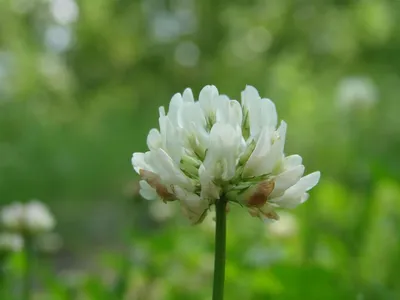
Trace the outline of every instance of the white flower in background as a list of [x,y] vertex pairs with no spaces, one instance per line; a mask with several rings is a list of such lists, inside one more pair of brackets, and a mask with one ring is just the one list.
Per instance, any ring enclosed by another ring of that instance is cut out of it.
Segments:
[[356,107],[364,107],[368,108],[375,104],[378,100],[378,93],[376,87],[374,83],[370,78],[364,77],[349,77],[345,78],[339,83],[337,91],[337,99],[339,106],[346,109]]
[[215,211],[210,211],[204,219],[202,223],[199,225],[200,227],[205,233],[213,235],[215,234],[216,226],[216,221],[215,223],[216,218],[216,214]]
[[173,207],[169,205],[166,205],[160,201],[154,201],[150,207],[149,205],[149,212],[152,218],[156,221],[160,222],[164,222],[171,218],[173,216],[175,212]]
[[2,224],[5,229],[18,232],[29,233],[39,233],[48,231],[52,230],[55,225],[55,221],[52,215],[48,209],[44,204],[37,200],[33,200],[25,204],[17,202],[9,205],[3,208],[0,212],[0,220]]
[[17,252],[22,250],[24,243],[23,239],[20,235],[13,233],[0,233],[0,253],[3,252]]
[[274,222],[267,224],[267,234],[270,235],[277,237],[286,238],[293,237],[291,236],[297,235],[296,234],[298,230],[298,226],[296,218],[291,214],[286,212],[281,212],[280,215],[280,222]]
[[159,129],[150,129],[147,140],[149,151],[142,153],[134,153],[132,159],[133,168],[141,176],[140,193],[146,199],[161,199],[165,202],[179,200],[185,215],[195,224],[203,220],[212,205],[222,197],[228,200],[247,206],[251,215],[266,219],[279,219],[274,210],[276,207],[293,208],[307,200],[308,196],[307,192],[318,183],[320,176],[318,171],[303,177],[305,168],[299,155],[285,156],[283,152],[287,125],[283,120],[277,129],[278,120],[274,103],[268,99],[262,99],[254,87],[247,86],[242,93],[241,103],[220,94],[215,86],[206,86],[201,90],[198,102],[194,99],[191,89],[187,89],[181,94],[176,94],[172,97],[167,114],[163,106],[159,110]]
[[71,24],[77,20],[79,16],[79,8],[75,1],[73,0],[51,0],[49,4],[50,12],[52,15],[55,21],[60,24],[65,25]]

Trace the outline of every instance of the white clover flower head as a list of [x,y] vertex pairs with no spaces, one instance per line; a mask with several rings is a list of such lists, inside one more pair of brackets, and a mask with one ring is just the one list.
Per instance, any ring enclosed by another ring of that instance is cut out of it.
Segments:
[[279,222],[272,222],[268,224],[267,225],[267,232],[268,236],[273,235],[271,236],[282,238],[289,238],[293,236],[295,236],[298,231],[298,224],[296,218],[291,214],[287,212],[281,212],[280,214],[280,218]]
[[160,222],[164,222],[171,218],[174,214],[175,212],[173,207],[169,205],[166,205],[160,201],[154,201],[149,207],[149,211],[150,215],[155,221]]
[[46,206],[41,202],[37,200],[33,200],[25,205],[25,226],[33,231],[42,232],[49,231],[53,229],[55,225],[55,221],[54,218]]
[[18,252],[21,251],[24,245],[24,241],[22,237],[18,234],[12,233],[0,233],[0,253]]
[[7,229],[13,231],[19,231],[21,230],[23,226],[24,207],[23,203],[15,202],[3,208],[0,212],[0,220],[2,225]]
[[231,202],[235,202],[247,207],[251,215],[266,219],[278,219],[275,208],[293,208],[309,199],[307,192],[319,182],[320,172],[315,172],[303,177],[305,168],[302,164],[302,158],[298,155],[285,156],[283,152],[287,125],[282,121],[277,129],[278,119],[274,103],[268,99],[261,98],[255,87],[247,86],[241,96],[241,103],[220,94],[215,86],[205,86],[200,93],[198,101],[194,99],[192,91],[188,88],[181,94],[175,94],[171,99],[167,114],[163,106],[159,110],[159,129],[151,129],[147,138],[148,151],[144,153],[134,153],[132,159],[133,168],[141,176],[140,193],[146,199],[160,199],[165,202],[179,200],[183,212],[194,224],[202,221],[213,204],[223,197]]
[[373,106],[378,100],[378,92],[376,87],[374,83],[370,78],[366,77],[348,77],[341,80],[338,86],[337,91],[337,101],[339,106],[344,109],[361,108],[368,108]]
[[53,229],[55,225],[55,221],[52,215],[46,206],[41,202],[37,200],[33,200],[25,204],[19,203],[20,202],[13,203],[8,206],[4,207],[0,213],[0,220],[2,224],[6,229],[17,232],[26,233],[38,233],[45,232],[49,231]]

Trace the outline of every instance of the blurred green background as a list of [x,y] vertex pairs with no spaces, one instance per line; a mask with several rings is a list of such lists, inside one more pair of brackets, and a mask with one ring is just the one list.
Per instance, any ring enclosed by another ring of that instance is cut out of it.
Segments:
[[[286,154],[302,154],[308,172],[320,170],[323,177],[306,204],[293,211],[282,213],[282,221],[268,227],[239,207],[232,207],[228,222],[228,238],[226,299],[400,299],[400,104],[399,100],[400,80],[400,1],[366,0],[195,1],[191,0],[1,0],[0,6],[0,205],[37,198],[47,203],[57,218],[57,232],[64,242],[56,253],[41,256],[37,266],[36,299],[210,299],[213,261],[213,223],[211,217],[197,227],[189,226],[176,205],[149,202],[138,198],[137,180],[130,163],[131,153],[145,150],[146,133],[158,124],[158,106],[167,104],[173,94],[191,86],[196,96],[205,84],[215,84],[221,93],[238,100],[246,84],[254,85],[263,96],[274,99],[280,118],[288,123]],[[18,278],[18,254],[11,264]]]

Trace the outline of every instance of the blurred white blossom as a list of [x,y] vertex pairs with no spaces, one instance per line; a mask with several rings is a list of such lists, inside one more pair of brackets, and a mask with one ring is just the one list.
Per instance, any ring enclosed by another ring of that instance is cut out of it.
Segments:
[[156,41],[161,42],[169,42],[174,40],[180,36],[182,28],[178,19],[175,14],[168,12],[158,12],[152,19],[151,28],[153,37]]
[[55,221],[52,215],[46,206],[41,202],[37,200],[33,200],[25,204],[17,202],[11,204],[3,208],[0,212],[0,220],[4,228],[8,230],[17,232],[26,233],[39,233],[48,231],[52,230],[55,225]]
[[148,17],[150,33],[154,42],[161,43],[168,43],[176,40],[180,37],[194,33],[197,29],[198,25],[196,10],[196,6],[192,0],[186,0],[182,1],[173,1],[170,5],[170,9],[167,9],[157,1],[142,1],[142,7],[144,14]]
[[194,67],[198,62],[200,54],[200,51],[198,47],[195,43],[188,41],[184,42],[179,43],[175,50],[175,60],[181,65],[187,67]]
[[36,5],[35,1],[29,0],[12,0],[10,3],[10,7],[13,12],[15,12],[19,14],[25,14],[31,12],[32,10]]
[[79,10],[78,6],[74,0],[52,0],[50,3],[50,11],[55,21],[62,25],[67,25],[77,20],[79,15]]
[[[9,82],[12,72],[15,68],[15,59],[14,54],[8,51],[4,51],[0,50],[0,104],[7,102],[7,97],[3,97],[3,94],[8,94],[10,91],[10,84]],[[4,158],[2,160],[6,161]]]
[[286,238],[296,235],[296,234],[298,230],[298,226],[296,218],[291,214],[286,212],[281,212],[280,214],[280,218],[279,222],[272,222],[268,224],[267,225],[267,234],[270,235],[277,237]]
[[201,90],[198,101],[195,100],[191,89],[187,89],[181,94],[176,94],[172,97],[167,114],[163,106],[159,110],[159,129],[151,129],[148,135],[147,144],[150,150],[145,153],[133,153],[132,163],[136,172],[142,177],[140,194],[147,199],[161,199],[165,202],[179,200],[185,215],[195,224],[202,221],[213,204],[223,197],[233,202],[237,202],[247,207],[251,215],[265,219],[279,219],[274,207],[293,208],[309,199],[307,192],[318,183],[320,176],[318,171],[303,177],[305,168],[302,164],[302,158],[298,155],[285,156],[283,152],[287,125],[283,120],[277,129],[278,119],[274,104],[271,100],[260,97],[255,87],[247,86],[242,93],[241,103],[220,94],[215,86],[206,86]]
[[17,252],[22,250],[24,243],[23,239],[20,235],[13,233],[0,233],[0,252]]
[[204,219],[202,223],[200,225],[200,229],[202,229],[205,233],[213,235],[215,234],[216,223],[215,221],[216,215],[215,211],[210,211]]
[[340,107],[344,108],[365,107],[367,108],[373,106],[378,100],[378,94],[377,89],[374,83],[370,78],[362,77],[350,77],[344,79],[339,83],[337,93],[337,100]]
[[72,270],[64,270],[60,272],[60,277],[65,285],[70,288],[80,288],[84,283],[87,278],[87,274],[84,271],[75,269],[70,269]]
[[149,207],[149,212],[151,216],[154,220],[159,222],[163,222],[169,219],[173,216],[174,212],[174,211],[173,207],[164,203],[160,201],[154,201]]
[[270,33],[265,28],[260,26],[261,27],[255,27],[250,29],[247,34],[246,37],[247,43],[250,49],[254,51],[255,52],[261,52],[259,53],[266,51],[271,45],[272,41],[272,37]]
[[284,257],[284,253],[282,248],[276,247],[271,247],[269,248],[264,246],[258,245],[254,245],[249,247],[244,254],[244,261],[247,265],[255,267],[266,266],[270,265],[275,262],[282,260]]
[[66,26],[57,25],[53,25],[46,28],[45,35],[45,44],[48,49],[52,51],[57,53],[62,52],[68,50],[72,43],[72,39],[73,37],[72,32],[70,28]]

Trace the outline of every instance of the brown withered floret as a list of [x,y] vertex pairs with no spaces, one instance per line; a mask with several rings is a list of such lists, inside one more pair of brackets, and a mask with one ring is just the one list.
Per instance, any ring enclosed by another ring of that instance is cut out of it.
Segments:
[[270,219],[277,220],[279,220],[279,216],[276,212],[272,210],[273,211],[266,212],[262,212],[262,214],[266,217]]
[[250,215],[254,217],[261,217],[261,215],[269,219],[278,220],[279,220],[279,215],[272,209],[267,211],[263,211],[263,210],[259,208],[251,207],[249,210]]
[[160,177],[156,174],[150,171],[149,171],[142,169],[139,172],[142,179],[146,181],[150,186],[156,190],[157,194],[161,197],[164,202],[176,200],[176,196],[168,191],[167,187],[160,182]]
[[247,201],[247,206],[261,207],[264,206],[267,201],[268,196],[270,195],[274,188],[275,184],[273,181],[265,181],[258,184],[258,185],[255,192],[251,195]]

